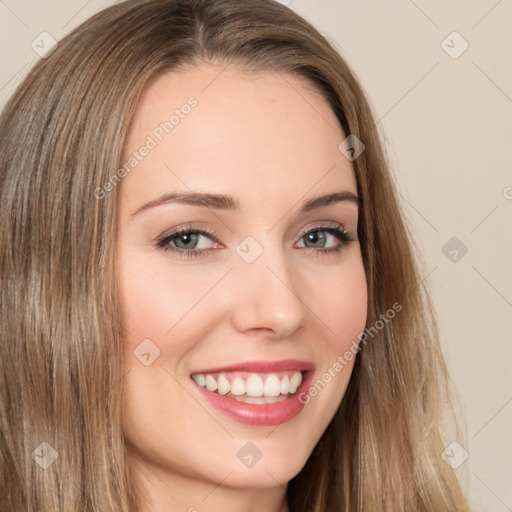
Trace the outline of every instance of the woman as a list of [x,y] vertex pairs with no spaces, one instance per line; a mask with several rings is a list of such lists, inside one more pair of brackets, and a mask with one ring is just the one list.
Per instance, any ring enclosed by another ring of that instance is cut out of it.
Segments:
[[440,457],[445,447],[439,424],[447,378],[428,296],[424,291],[374,121],[362,89],[346,63],[314,28],[286,7],[270,0],[154,0],[121,2],[96,15],[60,42],[57,49],[33,69],[4,109],[0,122],[1,156],[0,264],[2,285],[0,507],[1,511],[180,511],[448,511],[469,509],[452,469]]

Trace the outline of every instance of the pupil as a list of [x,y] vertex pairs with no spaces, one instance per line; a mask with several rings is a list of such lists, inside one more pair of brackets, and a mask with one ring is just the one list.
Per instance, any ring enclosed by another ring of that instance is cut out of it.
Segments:
[[[183,234],[179,237],[178,242],[183,242],[184,245],[189,245],[192,240],[192,242],[194,241],[194,237],[197,237],[197,235],[193,233],[186,233],[188,234]],[[190,244],[193,245],[195,244]]]
[[325,235],[324,233],[320,231],[316,231],[308,234],[308,240],[314,244],[318,245],[318,242],[322,243],[325,239]]

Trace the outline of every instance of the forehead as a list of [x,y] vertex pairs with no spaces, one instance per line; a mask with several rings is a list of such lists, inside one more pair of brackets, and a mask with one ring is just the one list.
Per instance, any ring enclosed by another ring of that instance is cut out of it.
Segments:
[[342,186],[348,190],[356,191],[355,177],[351,164],[337,148],[345,137],[333,111],[323,96],[304,78],[285,73],[270,71],[247,72],[237,67],[213,64],[202,64],[198,66],[170,72],[160,76],[147,86],[139,100],[126,142],[124,156],[125,162],[145,145],[151,148],[123,181],[123,186],[142,196],[152,193],[164,193],[171,189],[206,189],[210,192],[227,193],[249,192],[253,195],[290,193],[293,197],[304,195],[313,188],[318,192]]

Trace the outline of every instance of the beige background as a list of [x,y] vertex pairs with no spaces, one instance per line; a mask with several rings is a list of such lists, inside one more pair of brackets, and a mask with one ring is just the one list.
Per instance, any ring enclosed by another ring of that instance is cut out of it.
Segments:
[[[474,511],[512,512],[512,350],[511,346],[512,294],[512,156],[512,74],[509,57],[512,46],[512,4],[511,0],[443,1],[410,0],[350,2],[346,0],[282,0],[314,24],[333,41],[358,74],[386,136],[387,145],[409,216],[425,254],[424,284],[431,287],[439,317],[444,351],[467,418],[468,441],[463,444],[470,457],[454,471],[466,482]],[[40,58],[30,45],[43,32],[48,32],[57,40],[90,15],[113,2],[102,0],[0,0],[0,103],[1,107],[31,66]],[[444,245],[455,236],[469,250],[463,256],[460,247]],[[463,49],[467,41],[468,49],[453,59]]]

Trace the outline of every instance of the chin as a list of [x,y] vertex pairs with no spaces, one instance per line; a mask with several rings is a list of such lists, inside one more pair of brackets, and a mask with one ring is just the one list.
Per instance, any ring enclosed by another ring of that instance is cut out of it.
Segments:
[[263,465],[262,459],[256,465],[251,468],[238,467],[235,469],[226,469],[226,474],[232,471],[228,478],[223,482],[224,486],[233,488],[258,489],[263,489],[275,487],[278,485],[284,486],[299,473],[307,460],[294,464],[286,464],[285,466],[281,460],[281,463]]

